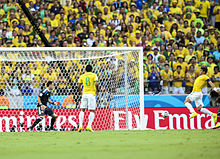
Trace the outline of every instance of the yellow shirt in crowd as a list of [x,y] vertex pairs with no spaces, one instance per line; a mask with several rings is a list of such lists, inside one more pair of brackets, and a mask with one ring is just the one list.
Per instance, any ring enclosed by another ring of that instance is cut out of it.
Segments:
[[[176,70],[174,73],[174,78],[176,77],[183,78],[185,77],[185,73],[182,71],[181,70],[179,74]],[[182,81],[175,81],[174,79],[173,85],[173,86],[178,88],[181,87],[182,87]]]
[[[167,80],[172,78],[173,74],[173,73],[170,69],[167,73],[165,70],[162,70],[161,73],[162,79],[165,80],[163,79]],[[168,81],[163,81],[163,85],[163,86],[167,87],[168,85]]]

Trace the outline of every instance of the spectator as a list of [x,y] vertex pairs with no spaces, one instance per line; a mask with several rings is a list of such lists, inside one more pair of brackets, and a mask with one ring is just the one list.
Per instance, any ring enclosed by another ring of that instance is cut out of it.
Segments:
[[208,71],[209,75],[208,75],[211,79],[212,75],[214,75],[214,67],[218,66],[214,63],[214,56],[213,55],[209,55],[207,59],[208,64],[209,62],[210,67],[208,67]]
[[154,53],[152,54],[153,58],[153,60],[156,62],[154,63],[158,63],[158,57],[160,56],[159,51],[157,47],[153,47],[152,49]]
[[177,61],[174,66],[174,70],[176,70],[178,66],[181,66],[181,70],[185,73],[186,72],[188,67],[186,66],[188,66],[186,62],[184,62],[184,56],[183,55],[179,55],[177,58]]
[[105,90],[107,89],[102,85],[99,93],[98,100],[98,108],[109,108],[110,106],[111,96],[109,92]]
[[97,21],[97,23],[105,25],[106,23],[106,22],[102,17],[102,12],[98,12]]
[[57,91],[58,95],[66,95],[67,93],[67,81],[65,77],[62,72],[60,72],[57,79],[57,86],[58,84],[57,89],[58,87]]
[[197,31],[197,35],[195,36],[196,44],[199,45],[197,44],[202,44],[204,42],[205,38],[201,35],[201,31],[199,31],[201,30]]
[[10,77],[9,82],[11,87],[10,94],[14,95],[15,96],[21,95],[21,90],[20,92],[21,84],[20,86],[21,81],[18,76],[18,74],[15,70],[11,75],[11,79]]
[[44,83],[47,83],[48,81],[52,81],[56,83],[57,79],[57,74],[53,71],[51,67],[49,67],[48,66],[47,71],[44,75],[43,77],[44,79]]
[[183,81],[185,77],[185,75],[184,71],[183,71],[181,66],[179,66],[181,65],[177,66],[177,70],[174,72],[174,76],[173,89],[173,93],[176,94],[184,94],[183,87],[182,88]]
[[3,92],[5,91],[7,84],[8,86],[8,81],[10,77],[8,73],[5,71],[5,67],[3,66],[1,66],[0,82],[0,91]]
[[191,49],[187,49],[189,50],[189,54],[185,57],[185,61],[188,62],[190,61],[190,58],[191,60],[194,55],[194,52],[192,48],[189,48]]
[[173,72],[175,69],[176,61],[175,57],[173,53],[170,53],[169,58],[170,62],[169,60],[169,66]]
[[215,25],[214,26],[219,29],[217,30],[220,30],[220,2],[219,0],[219,4],[215,4],[214,11],[213,10],[213,15],[217,16],[214,18],[216,18],[215,21]]
[[220,44],[218,44],[217,49],[213,54],[215,57],[215,63],[216,61],[219,67],[220,65]]
[[92,47],[95,41],[94,37],[94,33],[92,32],[90,32],[89,37],[87,40],[87,43],[89,47]]
[[193,84],[196,78],[195,66],[194,65],[190,65],[189,70],[186,74],[186,87],[185,92],[186,94],[190,94],[191,93],[193,88]]
[[22,74],[21,79],[22,77],[22,85],[23,83],[21,90],[22,88],[22,95],[32,95],[33,93],[33,80],[35,79],[34,74],[32,74],[30,69],[28,66],[26,69],[26,72]]
[[113,20],[112,18],[109,22],[109,24],[114,24],[116,26],[114,27],[118,27],[120,23],[120,21],[117,17],[117,14],[113,14]]
[[121,8],[123,3],[123,1],[119,0],[117,0],[113,2],[112,5],[114,5],[116,9],[117,10]]
[[219,68],[220,67],[216,66],[214,68],[214,74],[212,78],[212,80],[217,88],[220,86],[220,75]]
[[149,91],[153,92],[157,92],[160,91],[160,74],[157,70],[155,66],[152,66],[151,68],[151,72],[149,72],[149,85],[148,87]]
[[[54,5],[51,7],[50,11],[54,13],[56,15],[60,13],[61,7],[58,1],[56,0],[54,1]],[[40,0],[38,0],[38,1],[39,1]]]
[[165,70],[162,70],[161,73],[161,79],[163,84],[162,85],[162,93],[165,94],[169,94],[169,89],[168,87],[170,82],[173,81],[173,74],[172,70],[169,69],[169,64],[165,64]]
[[210,10],[210,2],[209,1],[201,0],[199,1],[197,1],[195,5],[196,8],[200,9],[200,16],[203,20],[207,21],[208,16],[209,18]]

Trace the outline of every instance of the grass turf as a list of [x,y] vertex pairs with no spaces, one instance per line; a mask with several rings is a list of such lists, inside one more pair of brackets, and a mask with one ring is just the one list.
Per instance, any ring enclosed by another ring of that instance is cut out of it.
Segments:
[[49,158],[53,159],[60,158],[64,159],[68,158],[85,159],[113,159],[120,158],[128,159],[132,158],[136,159],[147,158],[161,158],[165,159],[176,158],[186,158],[190,159],[201,158],[199,159],[208,158],[219,158],[220,136],[220,130],[164,130],[162,131],[98,131],[93,133],[85,132],[80,133],[76,132],[39,132],[17,133],[0,133],[0,159],[24,159],[28,158],[33,159],[38,159]]

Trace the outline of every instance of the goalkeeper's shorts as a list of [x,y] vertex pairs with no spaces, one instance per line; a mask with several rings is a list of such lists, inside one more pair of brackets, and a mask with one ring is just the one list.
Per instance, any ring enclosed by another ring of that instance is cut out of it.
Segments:
[[96,108],[96,96],[92,94],[83,94],[80,107],[81,109],[85,109],[88,108],[90,110],[95,110]]
[[48,116],[49,115],[50,116],[54,114],[53,110],[52,109],[48,107],[44,108],[40,106],[36,109],[38,109],[38,115],[41,116],[47,115]]

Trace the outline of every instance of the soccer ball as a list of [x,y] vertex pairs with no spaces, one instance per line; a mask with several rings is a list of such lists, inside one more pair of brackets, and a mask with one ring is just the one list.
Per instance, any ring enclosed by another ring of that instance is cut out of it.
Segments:
[[165,118],[169,117],[169,112],[167,111],[163,111],[162,114],[163,117]]

